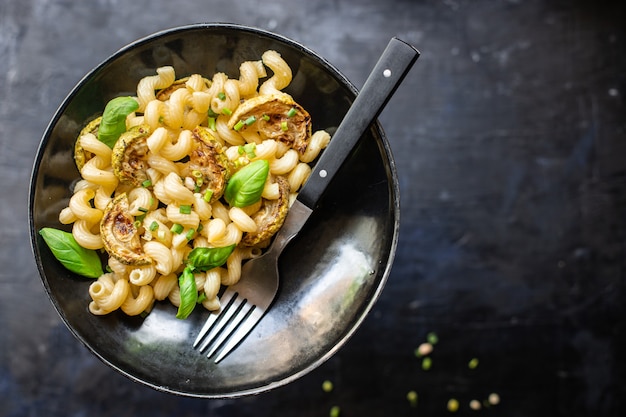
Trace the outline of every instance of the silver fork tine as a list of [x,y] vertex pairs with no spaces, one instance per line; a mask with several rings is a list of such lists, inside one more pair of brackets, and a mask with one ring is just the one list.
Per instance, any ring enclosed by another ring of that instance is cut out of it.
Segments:
[[227,302],[219,313],[214,315],[214,323],[211,327],[202,344],[198,349],[202,353],[207,347],[213,343],[215,339],[223,330],[231,320],[235,316],[239,313],[239,311],[245,300],[238,297],[236,292],[228,293],[228,298]]
[[226,341],[218,356],[215,359],[215,363],[219,363],[230,351],[234,349],[243,338],[245,338],[252,329],[258,322],[264,314],[263,310],[252,305],[249,305],[246,314],[241,314],[242,323],[232,323],[227,332],[224,332],[220,338],[215,344],[210,356]]
[[[220,317],[224,310],[230,303],[232,299],[237,293],[230,291],[226,291],[221,298],[222,310],[218,313],[210,313],[210,314],[205,323],[201,329],[193,344],[193,346],[195,349],[198,345],[205,337],[209,331]],[[201,351],[207,347],[203,345],[199,350]]]

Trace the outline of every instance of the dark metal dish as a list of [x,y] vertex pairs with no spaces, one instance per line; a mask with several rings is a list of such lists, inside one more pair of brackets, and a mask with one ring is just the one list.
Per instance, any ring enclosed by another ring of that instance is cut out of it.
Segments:
[[85,123],[101,111],[108,100],[119,95],[134,95],[137,82],[160,66],[173,65],[180,77],[191,73],[212,74],[219,70],[236,77],[241,61],[260,58],[262,51],[276,49],[293,69],[294,79],[286,90],[312,115],[314,128],[333,131],[343,118],[356,94],[354,86],[326,60],[307,48],[281,36],[253,28],[227,24],[198,24],[163,31],[133,43],[115,53],[81,80],[60,107],[43,136],[32,173],[29,208],[30,233],[34,254],[45,289],[66,326],[84,345],[105,363],[133,380],[166,392],[206,398],[232,397],[258,393],[283,385],[307,373],[325,361],[342,346],[360,325],[382,290],[389,274],[397,243],[399,224],[399,201],[397,177],[389,145],[379,124],[371,127],[332,183],[310,220],[280,258],[281,288],[274,305],[248,338],[248,342],[217,365],[192,348],[192,342],[209,313],[198,308],[187,320],[175,319],[175,307],[168,303],[158,303],[146,318],[132,318],[118,312],[98,318],[88,311],[90,281],[72,274],[56,261],[38,234],[42,227],[64,228],[58,221],[58,212],[67,205],[74,181],[79,177],[72,156],[76,136]]

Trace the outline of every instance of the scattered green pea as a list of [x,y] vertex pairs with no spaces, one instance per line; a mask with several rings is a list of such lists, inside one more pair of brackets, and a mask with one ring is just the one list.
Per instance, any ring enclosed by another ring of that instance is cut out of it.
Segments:
[[450,398],[448,401],[448,411],[452,413],[457,413],[455,412],[459,411],[459,401],[454,398]]
[[432,366],[432,359],[429,357],[424,357],[422,361],[422,369],[426,371],[429,370]]
[[417,405],[418,399],[418,395],[416,391],[412,390],[407,393],[406,397],[412,407],[416,407]]
[[334,386],[333,385],[332,381],[328,380],[325,380],[322,384],[322,390],[325,392],[330,392],[332,391]]
[[433,332],[429,332],[426,337],[427,341],[432,345],[434,345],[438,343],[438,338],[437,334]]
[[459,403],[457,399],[452,398],[448,401],[447,406],[448,411],[453,412],[454,412],[458,411],[459,407]]
[[340,407],[335,405],[330,408],[329,416],[332,417],[339,417],[340,415]]
[[472,358],[468,363],[468,367],[471,369],[476,369],[479,363],[479,362],[478,358]]

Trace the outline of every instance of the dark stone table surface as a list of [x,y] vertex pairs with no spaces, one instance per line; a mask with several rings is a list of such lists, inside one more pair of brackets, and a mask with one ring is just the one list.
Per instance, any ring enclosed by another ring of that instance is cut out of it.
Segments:
[[[3,0],[0,4],[0,389],[0,416],[117,416],[328,416],[332,406],[339,406],[342,416],[444,416],[449,398],[459,399],[458,415],[488,416],[622,416],[626,414],[626,9],[624,1],[578,0],[397,0],[135,1]],[[183,24],[212,21],[248,24],[278,32],[306,45],[326,57],[359,88],[390,37],[396,35],[418,47],[423,55],[380,117],[394,153],[401,190],[401,231],[395,263],[384,292],[359,330],[335,356],[303,378],[269,393],[238,399],[208,400],[174,396],[144,387],[109,369],[68,332],[47,298],[36,269],[29,242],[27,206],[30,171],[42,133],[62,99],[84,74],[119,48],[152,32]],[[430,331],[438,334],[430,370],[424,370],[414,351]],[[473,411],[468,404],[473,399],[483,402],[490,393],[498,393],[501,403]],[[328,393],[321,389],[324,380],[333,381],[334,389]],[[419,395],[415,407],[406,398],[411,390]],[[466,363],[476,357],[480,365],[472,371]]]

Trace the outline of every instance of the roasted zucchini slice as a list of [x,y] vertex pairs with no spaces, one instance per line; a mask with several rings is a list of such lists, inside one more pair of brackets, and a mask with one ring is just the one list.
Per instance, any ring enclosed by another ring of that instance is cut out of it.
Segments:
[[74,153],[74,157],[75,163],[79,171],[81,171],[86,162],[90,160],[94,155],[90,152],[86,151],[81,145],[80,141],[80,137],[88,133],[94,134],[97,138],[98,130],[102,117],[98,117],[90,122],[81,130],[77,139],[75,143]]
[[273,139],[284,143],[302,154],[304,153],[310,140],[312,132],[311,119],[309,114],[304,108],[294,101],[292,97],[286,94],[260,95],[249,99],[239,105],[230,118],[228,124],[229,128],[239,131],[254,129],[262,139]]
[[240,243],[245,246],[253,246],[269,239],[281,228],[287,215],[289,208],[289,198],[290,188],[288,180],[282,176],[276,176],[275,179],[279,186],[279,199],[273,200],[263,199],[261,207],[258,211],[251,216],[257,225],[257,231],[245,233]]
[[139,232],[134,223],[135,219],[129,212],[129,201],[126,193],[122,193],[114,198],[107,206],[104,211],[100,226],[100,230],[105,249],[109,255],[123,263],[129,265],[146,265],[152,263],[152,259],[144,253],[140,240]]
[[233,165],[224,152],[223,146],[213,137],[208,128],[199,126],[192,131],[192,136],[194,145],[189,157],[189,161],[186,167],[181,173],[184,178],[192,181],[196,185],[194,191],[205,195],[208,191],[210,195],[209,203],[219,200],[223,194],[226,185],[230,176],[234,169]]

